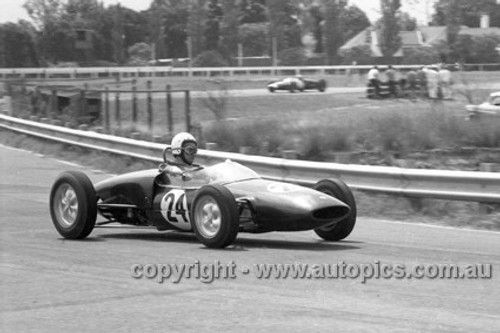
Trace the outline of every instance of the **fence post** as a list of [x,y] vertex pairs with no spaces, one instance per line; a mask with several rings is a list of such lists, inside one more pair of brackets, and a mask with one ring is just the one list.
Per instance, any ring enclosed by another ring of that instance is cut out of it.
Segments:
[[138,111],[137,106],[137,87],[134,85],[132,88],[132,119],[134,128],[134,130],[137,124],[137,115]]
[[186,131],[189,132],[191,131],[191,123],[190,104],[190,92],[191,91],[187,90],[185,92],[185,109],[186,127]]
[[171,87],[172,86],[168,85],[166,87],[166,100],[167,114],[167,118],[168,132],[171,136],[173,133],[173,123],[172,106]]
[[152,81],[148,79],[147,84],[147,103],[148,123],[148,129],[151,134],[152,138],[153,136],[153,116],[152,99],[152,95],[151,91],[152,87]]
[[118,130],[118,135],[121,135],[122,129],[121,125],[120,104],[120,92],[117,90],[115,94],[115,120]]
[[53,118],[53,115],[57,114],[58,104],[57,92],[56,90],[52,90],[50,104],[50,111],[48,115],[46,116],[49,118]]
[[105,100],[104,117],[104,122],[105,132],[108,133],[110,132],[110,128],[109,109],[109,87],[106,86],[105,89]]
[[85,92],[84,90],[80,90],[80,102],[79,113],[78,118],[82,118],[85,120],[86,115],[85,104]]

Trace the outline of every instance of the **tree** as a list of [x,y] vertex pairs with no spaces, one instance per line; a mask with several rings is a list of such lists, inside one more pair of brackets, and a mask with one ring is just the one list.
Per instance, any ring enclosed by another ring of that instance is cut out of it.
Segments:
[[440,55],[436,48],[426,46],[428,47],[421,47],[409,49],[405,50],[405,55],[401,62],[404,64],[409,64],[413,65],[418,64],[431,64],[440,62]]
[[136,43],[128,48],[128,52],[129,58],[127,62],[130,65],[135,66],[146,65],[151,60],[152,54],[152,50],[150,45],[145,43]]
[[191,51],[193,58],[200,54],[204,49],[205,45],[204,37],[205,39],[204,26],[207,15],[207,11],[205,7],[206,3],[206,0],[195,0],[194,2],[193,0],[189,9],[189,16],[187,30],[190,41]]
[[494,35],[488,36],[481,36],[459,35],[454,45],[454,49],[459,56],[456,60],[457,61],[465,63],[496,63],[500,62],[500,56],[496,48],[500,43],[500,37]]
[[324,16],[320,5],[314,5],[309,8],[309,13],[312,20],[312,32],[314,37],[316,41],[315,49],[314,53],[323,53],[323,26]]
[[291,4],[289,0],[274,0],[267,3],[268,7],[268,13],[270,25],[269,27],[270,37],[276,40],[278,51],[281,50],[293,47],[301,46],[301,32],[299,24],[298,26],[297,15],[298,9]]
[[417,23],[416,19],[412,17],[407,13],[401,13],[398,18],[401,30],[406,31],[412,31],[416,30],[417,24]]
[[361,46],[356,46],[350,49],[340,51],[340,55],[343,59],[343,64],[347,65],[351,65],[353,61],[356,61],[357,65],[368,65],[373,63],[373,58],[371,55],[371,49],[369,45],[359,45]]
[[0,67],[12,68],[19,67],[36,67],[39,65],[35,48],[35,44],[32,36],[30,33],[22,23],[17,24],[13,23],[8,23],[4,24],[0,24]]
[[162,14],[163,40],[165,46],[166,56],[168,58],[182,58],[188,55],[186,42],[188,34],[187,31],[188,22],[190,14],[189,11],[189,4],[184,1],[176,0],[162,0],[165,4]]
[[222,0],[222,10],[223,14],[221,22],[220,33],[220,50],[222,55],[227,59],[228,63],[231,63],[232,59],[237,55],[237,50],[239,42],[239,36],[238,31],[240,23],[239,16],[240,18],[240,6],[232,0]]
[[239,31],[239,39],[243,46],[243,54],[247,56],[261,56],[268,53],[268,24],[264,23],[254,23],[252,24],[244,24],[240,26]]
[[56,63],[60,61],[70,61],[74,59],[75,54],[74,41],[75,43],[74,32],[69,21],[64,19],[65,3],[59,0],[29,0],[23,5],[39,32],[36,42],[41,57],[52,63]]
[[449,13],[449,6],[451,2],[458,10],[453,14],[457,17],[454,18],[459,25],[464,25],[470,27],[479,27],[481,14],[485,13],[490,16],[490,26],[500,27],[500,4],[495,0],[477,0],[473,1],[465,0],[439,0],[434,5],[435,12],[432,18],[432,25],[446,25]]
[[342,46],[343,42],[343,37],[341,32],[342,22],[342,12],[343,8],[342,4],[335,1],[331,1],[327,3],[326,8],[324,29],[325,43],[325,48],[326,54],[329,64],[334,64],[339,60],[338,49]]
[[371,25],[370,21],[364,12],[355,5],[351,5],[342,11],[341,15],[342,27],[343,42],[347,41]]
[[222,9],[220,5],[218,0],[209,0],[208,7],[208,11],[206,23],[205,34],[205,50],[217,50],[219,47],[220,31],[220,27],[223,14]]
[[258,23],[267,22],[266,4],[266,0],[241,0],[241,13],[239,19],[241,24]]
[[397,17],[399,9],[401,5],[399,0],[381,0],[381,7],[382,17],[380,21],[381,26],[380,47],[381,51],[383,55],[387,60],[391,60],[393,56],[400,48],[402,43],[399,34],[400,29]]

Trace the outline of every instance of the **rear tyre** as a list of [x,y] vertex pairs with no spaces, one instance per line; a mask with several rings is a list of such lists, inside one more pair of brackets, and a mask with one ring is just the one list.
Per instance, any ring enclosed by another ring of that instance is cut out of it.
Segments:
[[297,84],[294,82],[293,81],[290,85],[289,90],[292,94],[293,93],[297,90]]
[[325,92],[326,88],[326,81],[322,79],[318,83],[318,90],[321,92]]
[[192,226],[194,232],[199,241],[209,248],[223,248],[231,244],[235,239],[237,235],[239,227],[238,210],[237,204],[232,194],[228,189],[221,185],[216,184],[203,186],[199,191],[194,200],[191,208]]
[[342,220],[335,224],[315,229],[316,234],[322,238],[329,241],[337,241],[346,238],[352,231],[355,225],[357,213],[356,203],[353,194],[347,185],[342,181],[338,179],[324,179],[317,183],[314,188],[316,190],[338,199],[350,207],[350,213]]
[[50,212],[53,223],[57,231],[64,237],[70,239],[82,239],[88,236],[94,228],[97,214],[97,198],[95,190],[91,181],[84,173],[77,171],[66,171],[59,175],[54,184],[51,190],[50,197]]
[[275,88],[273,87],[268,87],[268,90],[272,93],[276,92],[275,91]]

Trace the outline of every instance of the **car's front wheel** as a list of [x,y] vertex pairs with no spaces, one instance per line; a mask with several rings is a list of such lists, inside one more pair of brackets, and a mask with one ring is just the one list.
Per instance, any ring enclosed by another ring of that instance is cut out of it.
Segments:
[[97,213],[97,200],[96,193],[91,181],[84,173],[77,171],[65,171],[56,180],[51,190],[50,197],[50,212],[53,223],[58,232],[64,237],[70,239],[81,239],[87,237],[91,232],[95,225]]
[[209,248],[223,248],[231,244],[235,239],[237,235],[239,227],[238,212],[237,204],[232,194],[228,189],[221,185],[206,185],[200,189],[194,200],[191,208],[192,226],[194,232],[199,241]]
[[355,225],[357,213],[356,203],[353,194],[347,185],[342,181],[338,179],[324,179],[317,183],[314,188],[318,191],[338,199],[350,207],[350,213],[342,220],[335,224],[315,229],[316,234],[322,238],[329,241],[337,241],[346,238],[352,231]]

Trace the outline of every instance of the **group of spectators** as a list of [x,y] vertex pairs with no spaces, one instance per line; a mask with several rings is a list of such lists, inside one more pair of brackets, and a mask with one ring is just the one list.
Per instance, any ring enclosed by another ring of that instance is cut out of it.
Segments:
[[381,82],[387,84],[389,97],[398,97],[403,92],[413,99],[417,96],[427,97],[433,99],[453,99],[452,83],[453,84],[451,72],[443,64],[436,65],[424,66],[417,70],[411,70],[404,74],[401,73],[390,64],[384,72],[386,80],[382,81],[380,72],[378,66],[374,66],[368,73],[367,77],[370,85],[374,88],[375,95],[381,98]]

